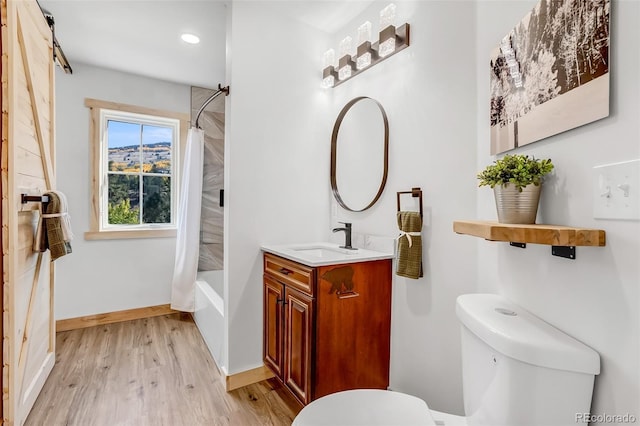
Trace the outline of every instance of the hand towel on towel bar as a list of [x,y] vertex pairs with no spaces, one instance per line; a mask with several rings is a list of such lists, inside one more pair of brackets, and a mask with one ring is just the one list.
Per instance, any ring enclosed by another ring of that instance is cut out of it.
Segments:
[[34,243],[34,251],[39,252],[43,252],[49,249],[51,253],[51,261],[56,259],[72,252],[70,241],[73,237],[68,214],[66,198],[62,192],[56,191],[51,191],[43,194],[49,196],[49,202],[41,205],[41,213]]
[[422,241],[421,236],[422,222],[422,218],[419,212],[401,211],[397,213],[398,225],[401,233],[398,239],[398,244],[397,275],[409,278],[416,279],[423,276],[422,269]]

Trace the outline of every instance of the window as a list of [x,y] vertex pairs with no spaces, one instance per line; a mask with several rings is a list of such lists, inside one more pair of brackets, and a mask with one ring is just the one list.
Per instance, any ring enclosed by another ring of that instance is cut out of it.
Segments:
[[92,140],[94,184],[92,202],[93,217],[91,230],[84,235],[88,239],[158,237],[175,235],[178,188],[178,167],[182,136],[186,127],[186,117],[181,114],[172,113],[88,99],[84,102],[92,111]]
[[103,134],[101,167],[104,171],[102,194],[102,227],[107,228],[134,225],[144,225],[159,224],[172,227],[175,222],[175,180],[173,174],[174,150],[179,132],[179,120],[160,118],[106,110],[101,110],[101,130]]

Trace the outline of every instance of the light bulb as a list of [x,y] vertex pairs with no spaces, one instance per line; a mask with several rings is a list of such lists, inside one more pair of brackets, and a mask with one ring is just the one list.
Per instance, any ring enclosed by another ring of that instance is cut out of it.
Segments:
[[341,57],[345,55],[349,55],[351,52],[351,47],[352,39],[350,36],[346,36],[340,43],[340,53]]
[[358,45],[368,41],[371,41],[371,22],[367,21],[362,24],[362,25],[358,27]]
[[352,70],[351,65],[345,65],[339,69],[338,74],[340,80],[344,80],[350,78],[352,74]]
[[391,25],[395,25],[396,9],[395,4],[391,3],[380,11],[380,28],[381,30]]
[[395,21],[396,9],[395,4],[391,3],[380,11],[380,40],[378,52],[379,56],[383,57],[387,56],[395,51],[396,45]]
[[[339,62],[338,79],[343,80],[348,79],[352,74],[351,46],[352,40],[351,36],[347,36],[341,41],[339,46],[340,50],[341,57]],[[347,58],[345,61],[345,56]]]
[[[372,61],[372,57],[370,49],[371,33],[371,22],[367,21],[358,27],[358,53],[356,61],[356,67],[360,70],[365,68],[369,66]],[[361,50],[365,52],[361,54]],[[364,48],[361,46],[365,44]]]
[[181,35],[181,39],[185,42],[191,44],[197,44],[200,42],[200,38],[197,36],[193,34],[187,33],[185,33]]
[[335,53],[334,49],[329,49],[324,53],[323,60],[324,65],[323,74],[322,86],[325,88],[329,88],[334,87],[335,83]]
[[323,58],[324,68],[331,66],[335,66],[335,53],[334,49],[328,49],[324,54]]
[[325,77],[322,82],[322,86],[325,88],[329,88],[334,87],[335,83],[335,77],[332,75],[328,75],[330,76]]
[[395,51],[396,46],[396,42],[395,33],[394,34],[385,40],[380,42],[379,46],[378,53],[380,57],[384,57],[389,55]]
[[367,52],[357,58],[356,63],[357,69],[360,70],[365,68],[371,65],[372,59],[371,52]]

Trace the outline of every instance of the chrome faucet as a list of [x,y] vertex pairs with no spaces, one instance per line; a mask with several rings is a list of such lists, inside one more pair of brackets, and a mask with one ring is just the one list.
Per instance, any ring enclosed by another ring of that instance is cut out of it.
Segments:
[[339,228],[335,228],[331,231],[335,233],[335,232],[344,231],[345,233],[345,245],[339,247],[342,248],[352,250],[357,250],[357,248],[352,247],[352,233],[351,235],[352,228],[352,224],[350,223],[342,222],[338,222],[345,225],[345,227]]

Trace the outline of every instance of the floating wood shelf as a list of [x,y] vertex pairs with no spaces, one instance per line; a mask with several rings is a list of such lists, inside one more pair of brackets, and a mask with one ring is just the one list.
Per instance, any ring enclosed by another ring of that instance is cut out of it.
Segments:
[[518,243],[529,243],[569,247],[574,246],[605,246],[605,230],[589,229],[566,226],[530,224],[505,224],[488,221],[454,221],[453,226],[454,232],[483,238],[487,240]]

